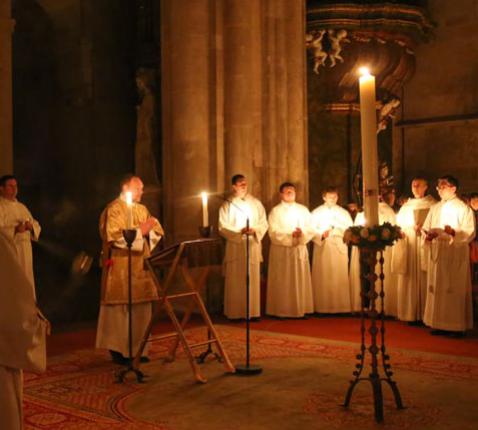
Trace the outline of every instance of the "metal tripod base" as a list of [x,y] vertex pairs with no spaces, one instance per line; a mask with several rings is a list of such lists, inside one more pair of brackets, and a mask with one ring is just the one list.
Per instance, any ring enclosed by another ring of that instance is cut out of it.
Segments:
[[361,381],[368,381],[371,383],[373,391],[374,411],[375,420],[378,424],[384,421],[383,406],[382,382],[385,382],[389,384],[392,390],[397,409],[405,409],[396,382],[386,378],[372,377],[372,375],[367,378],[359,378],[351,381],[350,386],[346,394],[345,400],[342,406],[346,408],[349,406],[355,386]]
[[263,370],[262,367],[256,365],[252,365],[240,364],[236,366],[235,367],[236,371],[235,374],[239,376],[251,376],[261,374]]
[[217,353],[212,350],[213,349],[209,347],[208,349],[200,354],[196,357],[196,362],[199,364],[203,364],[205,361],[208,355],[211,354],[213,355],[213,359],[217,360],[218,362],[222,362],[222,357]]
[[126,380],[126,375],[131,372],[135,374],[137,382],[140,383],[145,383],[144,378],[145,376],[143,372],[142,372],[138,369],[134,368],[130,365],[128,365],[128,367],[124,369],[119,371],[115,374],[117,383],[122,383]]

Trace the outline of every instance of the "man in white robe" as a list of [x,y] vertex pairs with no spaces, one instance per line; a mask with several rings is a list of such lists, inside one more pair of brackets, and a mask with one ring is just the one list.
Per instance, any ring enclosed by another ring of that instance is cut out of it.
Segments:
[[450,334],[460,336],[468,329],[473,328],[472,294],[469,261],[469,243],[473,240],[475,233],[475,221],[472,209],[456,196],[458,185],[457,179],[447,175],[439,179],[437,188],[441,201],[431,208],[425,221],[422,230],[426,235],[425,246],[428,252],[426,261],[427,273],[427,295],[423,321],[428,326],[432,328],[432,334]]
[[32,216],[26,206],[17,200],[18,186],[16,178],[12,175],[7,175],[0,178],[0,230],[14,242],[19,262],[25,273],[32,287],[35,295],[35,289],[31,241],[37,241],[39,237],[41,229],[40,225]]
[[0,231],[0,271],[1,275],[0,294],[0,428],[7,430],[19,430],[23,428],[23,415],[22,411],[23,391],[23,370],[38,372],[44,371],[46,367],[46,346],[45,337],[48,327],[48,323],[37,309],[31,284],[18,260],[14,242]]
[[[391,266],[392,261],[393,247],[387,246],[383,252],[384,264],[383,262],[384,284],[384,308],[386,316],[397,316],[397,279],[396,275],[392,273]],[[360,255],[359,250],[355,245],[352,249],[350,268],[350,285],[352,309],[355,313],[361,310],[361,302]],[[380,225],[385,223],[396,224],[396,215],[392,208],[385,202],[379,202],[379,221]],[[360,211],[355,220],[355,225],[365,225],[364,213]],[[377,278],[375,289],[377,293],[380,291],[380,280]],[[379,311],[381,310],[380,299],[377,299],[376,306]],[[380,267],[378,261],[376,268],[376,274],[380,275]],[[380,256],[377,253],[377,261]]]
[[[249,318],[260,318],[260,264],[262,260],[261,242],[268,228],[265,210],[261,202],[247,192],[247,181],[244,175],[238,174],[232,177],[232,194],[229,199],[224,202],[219,211],[219,232],[226,240],[226,249],[224,261],[225,280],[224,301],[224,313],[230,319],[240,319],[246,317],[246,238],[249,237],[249,259],[250,291]],[[247,220],[249,220],[249,228],[247,228]]]
[[431,207],[437,202],[431,195],[425,195],[429,184],[424,178],[416,177],[411,181],[411,188],[414,197],[408,200],[401,208],[397,216],[397,223],[406,237],[398,242],[393,246],[392,271],[397,275],[397,313],[398,319],[415,324],[423,320],[426,296],[426,272],[422,264],[423,254],[422,239],[420,231]]
[[268,233],[271,241],[268,272],[266,314],[281,317],[301,317],[314,312],[309,256],[306,244],[311,240],[315,233],[312,227],[310,212],[306,207],[295,202],[296,194],[295,186],[291,183],[285,182],[280,187],[281,203],[274,207],[270,213],[268,221],[269,225]]
[[339,196],[336,188],[330,187],[323,192],[324,204],[315,209],[312,213],[312,224],[316,232],[314,239],[314,249],[312,271],[312,282],[314,297],[314,307],[316,312],[323,313],[346,313],[351,312],[351,302],[348,271],[348,247],[343,241],[344,232],[354,223],[348,211],[344,209],[337,204]]
[[[144,259],[148,257],[163,235],[163,230],[158,220],[150,215],[148,209],[140,203],[143,192],[143,184],[140,178],[136,176],[127,176],[121,183],[121,195],[108,205],[100,217],[100,235],[103,242],[102,262],[103,268],[101,300],[97,332],[96,347],[108,349],[114,362],[121,364],[126,364],[129,356],[128,317],[128,254],[126,242],[123,236],[123,229],[136,229],[136,237],[132,245],[132,356],[136,354],[151,319],[152,311],[152,303],[158,299],[157,291],[151,276],[144,268]],[[132,203],[128,205],[126,201],[127,192],[131,193]],[[146,354],[141,361],[148,361]]]

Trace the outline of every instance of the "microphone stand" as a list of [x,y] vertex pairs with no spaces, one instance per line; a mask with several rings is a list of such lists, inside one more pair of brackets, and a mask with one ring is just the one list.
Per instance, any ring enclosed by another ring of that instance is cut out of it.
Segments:
[[137,382],[143,382],[144,374],[138,369],[134,367],[132,348],[132,263],[132,245],[136,237],[137,232],[133,229],[125,229],[123,232],[123,236],[126,242],[128,250],[128,349],[129,357],[126,366],[126,368],[118,372],[116,376],[118,383],[123,383],[126,375],[130,372],[133,372],[136,376]]
[[235,366],[236,370],[236,374],[242,376],[247,376],[256,375],[262,373],[262,367],[255,365],[250,365],[250,264],[250,234],[249,236],[250,222],[249,217],[247,217],[246,222],[246,292],[246,361],[245,365],[241,364]]

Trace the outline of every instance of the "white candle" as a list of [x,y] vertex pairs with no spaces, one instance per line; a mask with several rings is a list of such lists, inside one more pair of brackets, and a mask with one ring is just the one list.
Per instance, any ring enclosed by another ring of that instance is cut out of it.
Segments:
[[206,192],[202,192],[201,194],[202,202],[202,223],[203,227],[207,227],[209,225],[208,220],[208,196]]
[[131,229],[132,227],[132,206],[133,204],[132,193],[131,191],[127,191],[125,194],[126,201],[127,207],[127,229]]
[[378,179],[377,130],[376,108],[375,79],[366,68],[361,68],[361,76],[359,80],[360,94],[361,137],[362,159],[363,190],[365,221],[365,226],[373,226],[379,224],[378,211]]

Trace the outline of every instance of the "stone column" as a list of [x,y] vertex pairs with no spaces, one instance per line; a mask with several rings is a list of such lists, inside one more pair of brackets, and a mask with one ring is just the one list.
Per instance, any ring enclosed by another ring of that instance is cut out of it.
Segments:
[[265,67],[263,78],[264,83],[263,134],[263,150],[262,197],[268,207],[276,203],[279,184],[287,180],[295,183],[298,188],[298,199],[306,204],[308,200],[308,171],[306,87],[305,26],[305,5],[304,1],[288,0],[268,0],[263,3],[263,31],[264,35],[263,60]]
[[163,134],[164,210],[164,222],[169,241],[178,241],[198,236],[197,229],[201,222],[200,192],[214,187],[210,179],[216,167],[211,165],[210,116],[211,95],[210,88],[216,84],[210,81],[211,71],[210,47],[211,39],[211,17],[214,11],[213,3],[208,0],[163,0],[161,4],[161,56]]
[[2,0],[0,3],[0,155],[0,175],[13,173],[13,142],[12,87],[12,34],[14,27],[14,21],[11,17],[11,0]]
[[254,164],[261,158],[262,136],[262,69],[261,0],[224,0],[224,129],[226,176],[227,182],[232,175],[239,173],[245,174],[249,181],[249,185],[254,194],[258,194],[260,186],[260,179],[254,170]]
[[[290,180],[298,184],[301,201],[307,202],[307,158],[305,76],[305,2],[300,0],[166,0],[161,2],[162,54],[161,68],[162,92],[165,226],[171,240],[179,240],[197,236],[201,208],[198,196],[201,190],[220,193],[230,189],[230,176],[241,172],[248,177],[252,193],[261,199],[269,209],[276,201],[278,185],[283,181]],[[211,201],[211,223],[217,227],[217,208],[221,200]]]
[[251,190],[269,209],[277,200],[277,190],[280,183],[287,180],[297,183],[301,200],[307,202],[308,177],[307,168],[306,106],[305,18],[305,2],[300,0],[224,0],[224,110],[226,177],[240,172],[248,176]]

